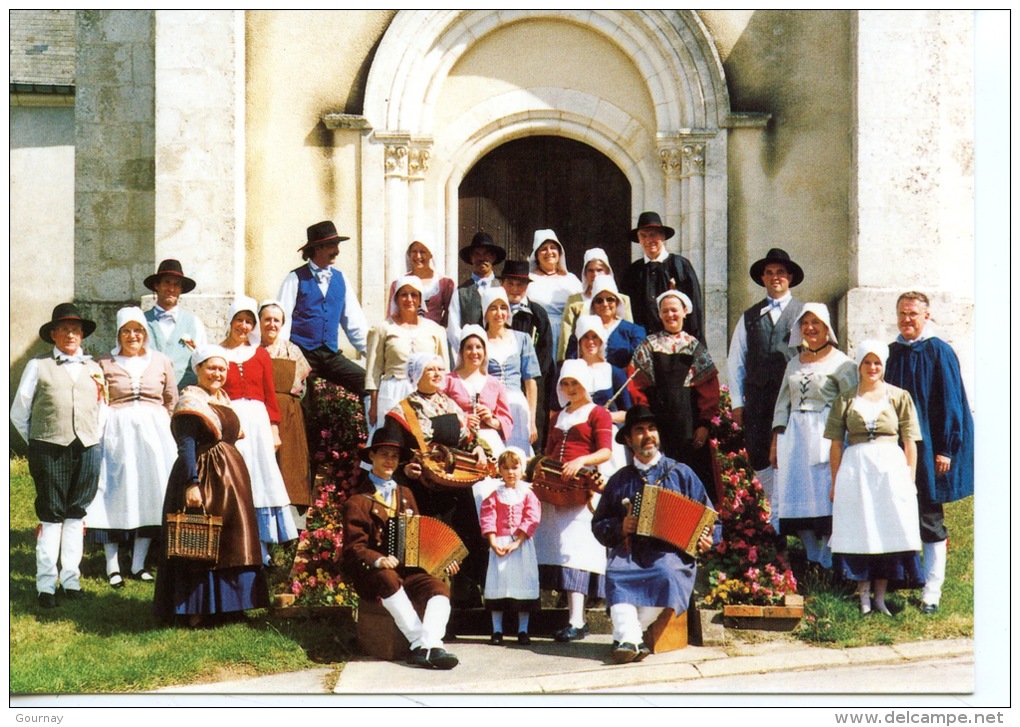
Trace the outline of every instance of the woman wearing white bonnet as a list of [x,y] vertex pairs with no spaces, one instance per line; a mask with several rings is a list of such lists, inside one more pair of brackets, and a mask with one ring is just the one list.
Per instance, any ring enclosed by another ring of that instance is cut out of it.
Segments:
[[[569,357],[566,348],[568,340],[573,333],[578,316],[591,312],[591,304],[594,297],[594,284],[601,279],[615,280],[614,272],[606,252],[601,248],[596,247],[585,250],[581,277],[584,288],[582,292],[571,294],[567,301],[563,316],[558,350],[556,352],[556,360],[561,361]],[[629,297],[616,292],[621,301],[620,313],[628,321],[632,321],[630,312]]]
[[276,451],[280,444],[279,427],[281,416],[275,389],[272,360],[266,350],[258,345],[261,339],[256,300],[239,295],[230,306],[228,332],[222,344],[228,363],[227,377],[223,387],[239,420],[244,436],[235,443],[249,470],[254,504],[257,512],[264,565],[272,566],[268,545],[272,543],[284,543],[297,538],[298,534],[290,507],[290,501],[276,457]]
[[[594,493],[591,505],[559,506],[543,503],[541,521],[535,534],[542,587],[567,593],[569,624],[554,635],[557,641],[573,641],[583,639],[589,632],[584,609],[586,597],[605,598],[605,582],[606,550],[595,538],[591,527],[593,510],[598,504],[599,495]],[[583,467],[596,467],[610,460],[614,433],[611,416],[605,408],[594,404],[591,399],[591,376],[588,365],[581,359],[563,361],[558,381],[557,392],[561,408],[548,435],[545,456],[563,463],[563,476],[570,479]]]
[[102,370],[108,388],[109,406],[102,441],[98,491],[86,514],[86,542],[104,544],[106,572],[111,588],[122,588],[125,582],[119,564],[119,544],[132,544],[131,578],[150,582],[155,579],[147,566],[147,555],[153,539],[158,538],[166,483],[178,451],[170,430],[170,418],[178,397],[173,361],[149,345],[149,331],[144,314],[139,307],[124,307],[117,312],[117,345],[110,353],[95,359]]
[[[445,328],[448,322],[449,308],[456,289],[456,283],[453,279],[443,276],[435,258],[433,245],[427,241],[427,236],[419,234],[414,237],[406,252],[407,275],[413,275],[421,280],[422,292],[422,313],[424,317]],[[398,286],[398,280],[391,283],[389,295],[392,301]]]
[[[920,560],[921,546],[915,480],[917,442],[921,437],[916,411],[910,393],[884,382],[884,370],[889,351],[887,345],[879,341],[867,340],[858,345],[856,355],[859,382],[834,400],[825,428],[825,437],[830,440],[830,467],[833,483],[830,493],[833,503],[831,547],[835,566],[845,578],[857,582],[861,613],[891,614],[885,600],[888,587],[918,588],[924,581]],[[849,444],[844,451],[844,438]]]
[[790,344],[800,352],[788,362],[774,412],[772,445],[770,455],[771,465],[776,471],[775,505],[778,511],[781,534],[798,536],[804,547],[809,569],[829,569],[832,565],[829,537],[832,531],[832,506],[829,496],[831,477],[829,462],[830,443],[823,434],[832,402],[839,394],[857,384],[857,367],[845,354],[836,348],[837,340],[832,328],[827,307],[821,303],[804,303],[791,335]]
[[368,334],[365,389],[368,396],[367,419],[370,433],[383,424],[386,414],[415,388],[407,376],[407,360],[414,353],[434,353],[448,358],[446,333],[437,323],[420,315],[424,289],[421,281],[416,275],[406,275],[395,281],[386,320],[370,329]]
[[537,438],[537,424],[536,420],[538,393],[537,379],[542,375],[534,345],[530,336],[509,328],[510,315],[508,297],[502,288],[489,287],[481,293],[481,305],[487,338],[488,373],[499,380],[507,389],[514,428],[505,439],[507,445],[516,446],[527,453],[533,452],[532,444]]
[[556,340],[553,350],[559,352],[563,316],[569,296],[583,292],[583,286],[577,276],[567,270],[564,249],[553,230],[549,229],[535,230],[533,242],[533,250],[529,260],[531,267],[531,282],[528,287],[528,297],[531,302],[541,305],[548,313],[551,333]]
[[509,437],[513,429],[513,417],[510,410],[509,396],[505,387],[499,380],[487,373],[487,334],[480,325],[470,324],[461,329],[457,368],[446,377],[442,391],[459,404],[468,419],[469,427],[487,442],[494,456],[498,456],[505,448],[505,437]]

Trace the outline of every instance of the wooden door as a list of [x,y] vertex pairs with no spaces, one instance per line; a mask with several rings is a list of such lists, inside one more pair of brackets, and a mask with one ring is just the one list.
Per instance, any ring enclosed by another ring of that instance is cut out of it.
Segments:
[[[618,280],[629,263],[631,247],[626,235],[631,228],[631,186],[622,171],[605,155],[580,142],[554,136],[535,136],[507,142],[480,159],[465,177],[459,188],[459,248],[467,246],[478,229],[488,231],[497,242],[507,248],[509,259],[526,260],[531,252],[534,230],[552,228],[564,246],[568,269],[580,277],[585,249],[601,246],[608,254]],[[459,281],[470,275],[469,267],[460,263]]]

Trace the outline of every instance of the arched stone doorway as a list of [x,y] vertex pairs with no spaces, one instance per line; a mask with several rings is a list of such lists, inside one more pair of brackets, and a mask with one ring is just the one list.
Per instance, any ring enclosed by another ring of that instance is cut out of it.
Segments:
[[[465,176],[459,187],[459,247],[465,247],[478,229],[486,230],[506,248],[510,259],[527,259],[531,250],[534,229],[552,228],[563,244],[569,269],[580,277],[583,257],[587,248],[598,247],[605,249],[615,270],[620,271],[629,263],[631,250],[627,238],[631,217],[631,188],[625,174],[604,154],[581,142],[554,136],[533,136],[507,142],[482,157]],[[460,280],[468,274],[467,266],[460,264]]]
[[[630,185],[630,225],[641,210],[657,210],[679,233],[666,244],[668,249],[688,256],[702,280],[708,344],[714,355],[726,355],[728,235],[727,131],[746,122],[731,112],[722,64],[710,34],[695,10],[560,10],[398,11],[380,42],[367,77],[364,111],[367,133],[360,147],[362,208],[380,211],[361,219],[360,239],[384,241],[382,256],[362,256],[362,288],[382,298],[389,280],[403,272],[405,250],[411,235],[427,234],[436,245],[439,265],[451,272],[456,268],[461,239],[460,186],[466,175],[486,154],[511,141],[532,136],[554,136],[577,141],[600,151],[622,171]],[[640,247],[631,245],[630,258],[640,256]]]

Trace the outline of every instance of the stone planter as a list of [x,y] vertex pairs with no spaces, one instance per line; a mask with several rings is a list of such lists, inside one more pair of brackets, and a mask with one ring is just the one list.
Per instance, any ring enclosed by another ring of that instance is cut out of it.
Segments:
[[723,609],[723,618],[725,626],[730,628],[777,631],[789,631],[794,629],[800,622],[804,614],[804,601],[803,596],[795,595],[786,595],[782,606],[725,605]]

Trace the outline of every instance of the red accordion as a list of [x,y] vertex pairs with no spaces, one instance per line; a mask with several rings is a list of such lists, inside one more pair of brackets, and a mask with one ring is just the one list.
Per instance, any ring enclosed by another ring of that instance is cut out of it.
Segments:
[[713,526],[718,514],[714,510],[677,492],[647,484],[635,496],[631,508],[631,514],[638,518],[637,534],[657,538],[686,552],[693,557],[698,556],[698,542],[705,531]]
[[426,516],[399,514],[389,519],[387,530],[387,555],[396,556],[403,566],[420,568],[434,576],[441,576],[452,562],[462,562],[468,552],[462,541],[453,529],[437,519]]
[[604,484],[600,473],[596,467],[588,466],[581,468],[576,477],[568,479],[563,476],[564,463],[544,456],[538,456],[529,461],[526,473],[526,479],[531,482],[533,491],[539,500],[557,506],[576,506],[590,502],[593,492],[602,490]]

